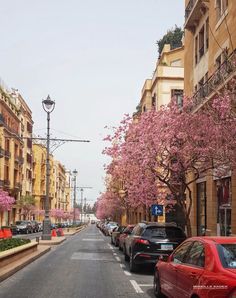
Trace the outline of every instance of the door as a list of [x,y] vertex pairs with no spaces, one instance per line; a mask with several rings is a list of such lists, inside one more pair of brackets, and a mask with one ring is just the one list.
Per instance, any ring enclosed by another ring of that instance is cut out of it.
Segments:
[[192,241],[186,241],[178,247],[172,255],[171,260],[167,262],[166,270],[161,275],[160,273],[161,286],[163,290],[163,291],[168,297],[183,298],[181,293],[178,289],[177,284],[177,273],[179,269],[180,263],[181,265],[184,260],[185,256],[192,245]]
[[199,241],[195,241],[183,260],[183,261],[178,267],[177,273],[176,275],[178,292],[182,298],[185,297],[190,297],[191,294],[196,286],[197,286],[199,278],[200,278],[204,271],[205,261],[205,251],[204,244]]

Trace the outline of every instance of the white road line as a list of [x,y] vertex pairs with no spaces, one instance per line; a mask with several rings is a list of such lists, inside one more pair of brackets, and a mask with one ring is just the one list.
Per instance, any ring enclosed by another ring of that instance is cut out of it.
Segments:
[[133,275],[129,272],[125,270],[124,269],[124,274],[128,276],[129,276]]
[[114,248],[109,244],[108,245],[110,249],[112,249]]
[[137,294],[138,293],[144,293],[135,280],[130,280],[131,283]]
[[120,264],[121,269],[122,268],[125,268],[125,265],[124,264]]
[[116,256],[118,256],[116,255],[118,254],[113,252],[113,255]]
[[139,284],[139,286],[146,287],[153,286],[153,284]]
[[115,257],[118,262],[120,262],[122,260],[118,257]]

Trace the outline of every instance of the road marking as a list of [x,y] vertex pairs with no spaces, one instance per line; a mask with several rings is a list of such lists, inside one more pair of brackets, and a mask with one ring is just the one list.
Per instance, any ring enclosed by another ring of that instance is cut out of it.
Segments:
[[133,275],[131,273],[125,270],[124,271],[125,275],[129,276]]
[[139,284],[139,286],[147,287],[152,286],[154,285],[152,284]]
[[113,255],[116,256],[117,256],[117,253],[113,252]]
[[121,269],[122,268],[126,268],[124,264],[120,264]]
[[138,293],[144,293],[135,280],[130,280],[131,283],[137,294]]
[[120,262],[122,260],[118,257],[115,257],[118,262]]
[[87,238],[85,239],[85,238],[81,240],[83,241],[105,241],[102,239],[93,239]]
[[109,248],[112,249],[114,248],[110,245],[112,244],[108,244]]

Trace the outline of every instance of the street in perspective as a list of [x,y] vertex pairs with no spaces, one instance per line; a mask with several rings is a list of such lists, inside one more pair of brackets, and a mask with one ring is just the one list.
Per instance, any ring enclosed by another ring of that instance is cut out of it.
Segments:
[[0,298],[116,298],[120,297],[161,298],[236,298],[236,58],[236,0],[128,0],[113,1],[103,0],[72,1],[59,0],[23,1],[12,0],[1,3],[0,32],[1,36],[0,51]]

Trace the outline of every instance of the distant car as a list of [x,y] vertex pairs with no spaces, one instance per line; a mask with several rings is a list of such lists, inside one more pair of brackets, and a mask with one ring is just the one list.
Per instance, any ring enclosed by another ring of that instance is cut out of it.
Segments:
[[11,224],[10,229],[12,233],[12,235],[16,235],[17,233],[17,226],[15,224]]
[[122,232],[123,232],[126,227],[127,226],[117,226],[116,229],[115,227],[111,233],[111,244],[114,244],[115,246],[119,246],[119,237]]
[[126,237],[131,234],[132,231],[135,225],[128,225],[122,232],[119,236],[119,250],[122,250],[123,252],[124,246],[124,242]]
[[16,225],[17,233],[27,233],[25,234],[33,233],[33,227],[31,221],[23,220],[19,221],[16,221]]
[[39,230],[40,231],[38,232],[43,231],[43,223],[42,222],[38,222]]
[[107,236],[111,236],[111,232],[112,232],[114,228],[118,226],[118,223],[116,222],[110,222],[106,225],[105,232],[106,237]]
[[33,232],[37,233],[38,231],[39,233],[39,223],[37,221],[33,220],[31,220],[31,223],[33,228]]
[[167,261],[159,260],[155,267],[154,280],[154,289],[156,297],[162,297],[163,294],[169,297],[179,298],[188,297],[208,298],[215,297],[236,297],[236,237],[192,237],[183,242],[169,257]]
[[91,224],[95,224],[95,220],[91,220]]
[[174,249],[186,239],[186,236],[182,229],[176,226],[176,224],[166,223],[155,223],[140,223],[135,226],[132,233],[125,238],[124,250],[125,260],[129,262],[131,272],[138,270],[139,266],[145,264],[151,264],[155,265],[160,256],[166,258],[172,253]]

